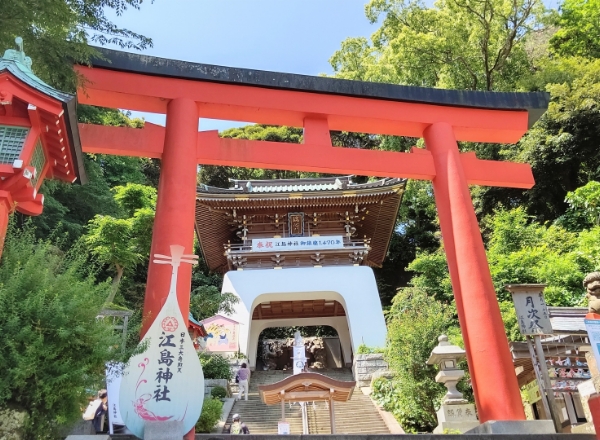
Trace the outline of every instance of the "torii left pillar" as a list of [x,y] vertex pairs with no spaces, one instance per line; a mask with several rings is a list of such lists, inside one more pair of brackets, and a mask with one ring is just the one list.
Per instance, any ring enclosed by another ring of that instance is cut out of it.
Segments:
[[[179,245],[185,248],[184,254],[193,254],[194,222],[197,167],[198,110],[195,102],[186,98],[178,98],[170,101],[167,106],[165,142],[161,160],[161,172],[159,182],[156,210],[152,236],[151,255],[158,254],[169,255],[171,245]],[[141,335],[145,334],[165,302],[168,295],[172,270],[171,266],[153,263],[150,257],[145,296],[143,319]],[[178,270],[177,295],[182,315],[186,321],[189,314],[189,300],[192,269],[192,265],[181,265]],[[193,440],[194,428],[184,438]]]

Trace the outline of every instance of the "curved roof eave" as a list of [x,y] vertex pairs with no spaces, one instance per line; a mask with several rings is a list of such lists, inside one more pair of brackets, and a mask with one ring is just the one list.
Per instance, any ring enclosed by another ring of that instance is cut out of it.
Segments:
[[74,168],[77,177],[77,181],[81,184],[85,184],[88,180],[84,165],[83,153],[80,140],[77,116],[77,101],[75,95],[59,91],[44,82],[25,68],[20,66],[18,62],[11,60],[0,58],[0,73],[6,70],[24,84],[60,102],[65,113],[65,126],[67,129],[71,154],[76,163]]

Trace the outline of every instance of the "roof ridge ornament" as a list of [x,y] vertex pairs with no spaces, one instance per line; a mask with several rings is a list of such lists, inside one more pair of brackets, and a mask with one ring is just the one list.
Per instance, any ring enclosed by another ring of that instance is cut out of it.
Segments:
[[13,61],[19,63],[27,70],[31,72],[32,61],[30,57],[26,56],[23,47],[23,41],[22,37],[16,37],[15,42],[17,46],[17,49],[7,49],[3,55],[3,59]]

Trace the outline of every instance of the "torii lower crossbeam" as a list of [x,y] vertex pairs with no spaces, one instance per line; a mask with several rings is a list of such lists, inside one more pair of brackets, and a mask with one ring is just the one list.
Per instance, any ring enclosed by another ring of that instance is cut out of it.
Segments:
[[[516,142],[546,109],[549,97],[543,93],[528,94],[447,91],[227,68],[140,56],[102,49],[103,60],[94,61],[93,67],[75,67],[88,81],[78,95],[81,103],[167,114],[166,129],[148,123],[143,130],[81,125],[82,148],[87,152],[161,158],[162,164],[151,253],[166,253],[170,244],[182,245],[188,253],[192,253],[196,174],[196,164],[225,165],[432,180],[442,233],[480,420],[523,420],[524,412],[481,236],[467,185],[473,184],[522,188],[530,188],[534,182],[530,167],[525,164],[479,160],[471,153],[459,154],[457,141],[495,142]],[[198,117],[246,121],[304,127],[304,145],[221,139],[215,132],[198,132]],[[409,153],[383,152],[331,147],[329,129],[380,134],[421,137],[425,139],[426,150],[416,149]],[[171,272],[150,262],[144,311],[146,328],[164,303]],[[178,294],[183,316],[188,316],[191,273],[179,274]]]

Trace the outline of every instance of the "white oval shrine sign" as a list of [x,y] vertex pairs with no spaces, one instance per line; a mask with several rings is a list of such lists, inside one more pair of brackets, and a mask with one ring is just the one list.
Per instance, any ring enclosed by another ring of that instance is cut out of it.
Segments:
[[204,398],[204,379],[201,365],[186,326],[186,322],[181,314],[176,294],[177,274],[180,263],[196,264],[197,255],[183,255],[184,247],[171,245],[171,256],[155,254],[153,262],[159,264],[170,264],[173,268],[169,292],[167,300],[139,345],[148,345],[143,353],[133,356],[125,369],[120,390],[120,405],[122,418],[128,429],[139,438],[143,438],[145,424],[149,421],[181,421],[183,425],[183,434],[187,433],[194,427],[200,415]]

